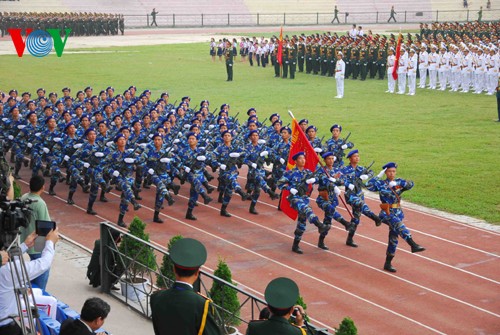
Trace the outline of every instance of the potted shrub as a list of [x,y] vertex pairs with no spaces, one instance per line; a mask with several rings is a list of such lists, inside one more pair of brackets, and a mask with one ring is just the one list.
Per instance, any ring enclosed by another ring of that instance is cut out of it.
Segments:
[[[163,289],[170,288],[175,281],[175,276],[173,268],[173,263],[171,260],[170,256],[166,254],[163,257],[162,264],[160,270],[161,275],[157,279],[156,283],[158,287]],[[174,235],[169,241],[167,248],[168,252],[170,252],[171,248],[175,242],[183,238],[183,235]]]
[[[214,304],[220,307],[219,312],[224,323],[224,329],[226,334],[233,334],[238,333],[237,329],[234,327],[240,324],[239,314],[240,316],[240,304],[237,296],[237,292],[229,287],[218,282],[214,281],[210,291],[210,298],[213,300]],[[232,282],[232,275],[230,269],[225,261],[220,257],[217,268],[214,272],[214,276],[224,280],[229,283],[236,285],[236,284]]]
[[338,330],[336,327],[336,335],[357,335],[357,329],[353,321],[353,320],[348,317],[345,317],[339,325],[339,326]]
[[[122,294],[132,301],[138,301],[143,298],[149,282],[145,277],[152,271],[156,270],[156,259],[153,250],[136,240],[128,236],[124,236],[118,250],[124,255],[121,258],[122,262],[121,266],[124,266],[125,280],[121,282],[122,290]],[[146,224],[136,216],[130,225],[129,230],[130,234],[146,242],[149,242],[149,234],[145,233]]]

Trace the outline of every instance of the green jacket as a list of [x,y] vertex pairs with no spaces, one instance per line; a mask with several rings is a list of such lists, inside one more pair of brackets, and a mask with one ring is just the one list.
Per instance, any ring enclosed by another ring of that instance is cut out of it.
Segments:
[[276,316],[272,316],[267,320],[259,320],[250,322],[247,329],[246,335],[297,335],[307,335],[305,330],[291,324],[283,317]]
[[[21,228],[21,242],[25,242],[24,241],[28,235],[35,231],[35,220],[51,221],[47,206],[44,200],[38,195],[31,193],[25,193],[21,198],[23,201],[27,199],[38,200],[30,204],[27,206],[31,209],[30,213],[30,217],[29,224],[27,228]],[[28,249],[28,253],[31,254],[37,253],[33,248]]]
[[[203,335],[218,335],[222,334],[214,319],[214,307],[208,299],[198,294],[187,284],[176,282],[172,288],[167,290],[155,292],[151,297],[150,305],[151,306],[153,326],[156,335],[167,335],[171,334],[180,335],[197,335],[204,319],[205,321]],[[208,300],[207,311],[203,313]]]

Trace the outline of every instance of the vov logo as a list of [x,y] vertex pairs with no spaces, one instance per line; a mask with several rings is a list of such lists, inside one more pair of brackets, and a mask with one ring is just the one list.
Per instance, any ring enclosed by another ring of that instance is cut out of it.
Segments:
[[18,57],[22,57],[26,48],[30,54],[36,57],[44,57],[49,54],[53,47],[58,57],[61,57],[67,41],[67,39],[71,31],[69,28],[65,29],[65,36],[63,41],[60,33],[62,29],[57,29],[37,30],[33,31],[30,27],[26,29],[26,37],[24,41],[21,32],[22,32],[22,28],[10,28],[8,31],[11,37],[17,52]]

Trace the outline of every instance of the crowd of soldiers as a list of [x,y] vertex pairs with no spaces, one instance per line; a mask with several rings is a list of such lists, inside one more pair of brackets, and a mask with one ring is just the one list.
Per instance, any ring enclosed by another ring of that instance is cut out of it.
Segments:
[[64,13],[14,12],[0,12],[0,26],[1,36],[8,35],[8,29],[15,28],[39,30],[54,29],[60,29],[63,31],[69,28],[72,36],[91,36],[124,34],[124,15],[115,14],[78,12]]
[[[299,246],[307,221],[317,226],[319,233],[318,247],[327,250],[324,240],[334,220],[343,225],[348,232],[346,245],[357,248],[353,240],[362,214],[372,219],[378,226],[383,222],[391,227],[388,254],[394,257],[398,236],[404,237],[415,253],[424,250],[412,240],[411,235],[402,222],[402,214],[399,204],[399,195],[412,187],[413,183],[398,179],[392,185],[395,196],[388,192],[380,178],[383,173],[375,176],[371,168],[358,165],[359,153],[348,139],[350,135],[342,137],[342,126],[337,124],[330,126],[331,138],[325,141],[317,137],[317,128],[304,119],[298,122],[315,151],[326,164],[315,171],[304,170],[305,154],[301,152],[293,156],[297,167],[287,171],[292,131],[275,112],[265,121],[259,120],[256,108],[248,108],[244,122],[240,123],[237,114],[233,116],[227,103],[211,111],[209,100],[203,100],[196,107],[192,107],[190,96],[183,97],[179,104],[170,102],[168,93],[163,93],[154,101],[149,90],[138,93],[135,86],[131,86],[122,93],[116,95],[113,86],[94,95],[93,87],[87,87],[72,96],[70,87],[63,88],[61,97],[55,91],[47,95],[43,88],[38,89],[34,97],[28,91],[20,94],[14,89],[7,95],[0,93],[0,128],[4,137],[4,152],[11,151],[10,159],[14,166],[14,178],[21,179],[20,171],[24,167],[30,169],[32,175],[42,174],[50,179],[49,194],[56,195],[57,184],[66,183],[68,191],[67,204],[74,205],[73,197],[78,188],[89,195],[86,210],[89,215],[97,215],[94,206],[96,201],[107,202],[106,194],[114,188],[122,193],[117,224],[126,227],[123,219],[130,203],[136,211],[140,209],[141,191],[154,185],[156,189],[153,222],[162,223],[160,215],[166,199],[169,206],[173,205],[183,183],[189,184],[189,198],[186,219],[197,220],[193,213],[200,196],[206,205],[214,200],[209,195],[217,190],[221,217],[230,217],[228,206],[235,192],[243,201],[250,200],[249,213],[258,215],[256,207],[262,190],[274,201],[283,196],[277,189],[291,193],[286,199],[292,208],[299,211],[292,252],[303,253]],[[364,202],[363,189],[368,186],[373,190],[384,189],[383,199],[391,204],[389,214],[375,214]],[[345,186],[345,199],[352,209],[351,218],[346,220],[336,209],[340,196],[340,186]],[[319,195],[315,201],[325,213],[323,221],[319,219],[309,204],[312,184],[319,184]],[[238,176],[243,165],[247,167],[247,180],[245,185],[240,185]],[[209,185],[217,170],[218,186]],[[384,267],[389,271],[394,270],[388,261]],[[349,163],[343,164],[347,156]]]
[[[316,75],[335,77],[337,56],[340,52],[345,63],[345,79],[362,80],[377,78],[383,80],[388,73],[391,78],[398,39],[398,35],[390,34],[389,36],[374,34],[370,31],[366,35],[360,26],[353,25],[352,29],[342,35],[328,32],[321,34],[285,36],[283,44],[282,66],[277,62],[279,39],[275,36],[269,39],[255,37],[251,38],[242,37],[239,43],[233,38],[231,45],[235,56],[238,47],[242,62],[248,60],[251,67],[256,61],[258,66],[265,66],[270,63],[274,68],[274,76],[294,79],[296,71]],[[426,75],[429,67],[429,78],[434,79],[434,68],[437,68],[436,73],[445,73],[440,75],[442,87],[450,86],[452,91],[456,91],[456,83],[473,86],[475,92],[486,92],[491,95],[499,80],[494,78],[498,71],[498,38],[500,30],[500,22],[479,22],[458,23],[454,22],[446,23],[421,24],[420,34],[406,34],[403,39],[403,63],[397,70],[404,74],[405,82],[399,81],[398,85],[405,86],[407,75],[410,86],[410,95],[414,94],[413,76],[423,79],[418,87],[425,87]],[[211,44],[211,54],[223,55],[225,50],[224,39],[217,44],[214,40]],[[434,55],[430,57],[432,62],[426,60],[427,56],[444,48],[446,56],[433,61]],[[434,80],[428,87],[435,88]],[[458,72],[468,74],[459,77]],[[388,91],[395,92],[390,86]],[[398,91],[405,93],[404,88]]]

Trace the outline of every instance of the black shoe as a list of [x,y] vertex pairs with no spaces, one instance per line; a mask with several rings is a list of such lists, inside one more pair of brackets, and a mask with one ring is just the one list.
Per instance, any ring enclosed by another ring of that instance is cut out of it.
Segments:
[[119,226],[125,228],[127,228],[127,225],[122,221],[120,221],[116,224]]
[[15,174],[13,175],[14,179],[18,180],[22,179],[20,175],[19,174]]
[[153,222],[158,223],[162,223],[165,222],[161,219],[160,219],[159,215],[159,211],[155,211],[154,214]]
[[180,189],[180,185],[172,184],[172,187],[171,187],[174,193],[174,195],[178,195]]
[[104,203],[108,202],[108,199],[103,195],[101,195],[99,200],[102,202],[106,202]]
[[175,202],[175,200],[170,196],[168,197],[167,198],[167,202],[169,206],[172,206]]
[[325,250],[329,250],[329,249],[324,243],[324,239],[326,238],[321,236],[319,237],[318,246],[319,248]]
[[48,194],[52,196],[55,196],[56,194],[56,192],[52,189],[54,188],[49,188],[49,190]]
[[72,205],[76,204],[75,203],[72,198],[68,198],[67,200],[67,204]]
[[94,211],[92,207],[88,207],[86,213],[90,215],[95,215],[98,213]]
[[142,198],[139,193],[140,192],[135,192],[134,194],[134,198],[137,200],[142,200]]
[[387,254],[386,259],[384,266],[384,270],[389,271],[387,272],[395,273],[396,271],[396,269],[391,265],[392,259],[395,257],[392,255]]
[[137,203],[134,199],[131,203],[132,203],[134,210],[135,211],[139,210],[142,207],[141,204]]
[[353,241],[354,232],[350,232],[348,235],[346,242],[346,245],[356,248],[359,246]]
[[213,199],[207,195],[205,194],[202,195],[202,196],[204,200],[204,204],[206,205],[210,203]]
[[255,203],[251,203],[249,210],[249,213],[256,215],[260,214],[255,210]]
[[24,157],[23,162],[24,167],[28,167],[29,163],[29,160],[25,158]]
[[238,194],[241,196],[242,201],[246,201],[250,196],[250,195],[246,193],[241,189],[237,189],[236,192]]
[[298,254],[303,254],[303,252],[301,248],[299,246],[300,241],[296,240],[295,239],[292,247],[292,251]]
[[220,212],[220,215],[226,217],[231,217],[231,213],[230,215],[227,211],[227,205],[223,205]]
[[206,189],[208,194],[211,194],[216,188],[209,185],[208,184],[207,182]]
[[193,210],[192,209],[188,209],[186,214],[185,218],[191,220],[197,220],[197,219],[192,213]]
[[273,191],[271,190],[269,190],[268,193],[271,199],[274,200],[279,199],[280,196]]
[[223,192],[219,192],[218,201],[218,203],[222,203],[223,201]]
[[406,241],[411,247],[411,252],[414,253],[425,251],[425,248],[419,245],[415,242],[414,242],[412,238],[408,238]]

